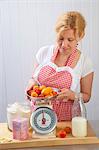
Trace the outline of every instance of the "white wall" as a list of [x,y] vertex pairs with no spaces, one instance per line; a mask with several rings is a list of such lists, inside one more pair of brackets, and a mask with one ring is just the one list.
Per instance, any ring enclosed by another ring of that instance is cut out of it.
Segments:
[[98,108],[99,104],[99,98],[98,73],[99,73],[98,60],[99,52],[98,47],[99,31],[98,33],[99,20],[98,13],[99,5],[99,1],[97,0],[48,0],[1,0],[0,3],[0,121],[6,121],[6,108],[8,103],[14,103],[16,100],[21,102],[25,100],[24,95],[24,90],[26,86],[28,80],[31,76],[33,68],[33,64],[35,59],[35,55],[38,49],[42,46],[49,44],[53,44],[55,40],[54,25],[58,16],[62,13],[68,10],[77,10],[81,12],[85,17],[87,21],[86,35],[84,39],[79,46],[82,50],[86,52],[92,59],[94,63],[95,72],[95,76],[94,80],[92,97],[91,101],[87,105],[88,115],[88,119],[99,119],[99,112]]

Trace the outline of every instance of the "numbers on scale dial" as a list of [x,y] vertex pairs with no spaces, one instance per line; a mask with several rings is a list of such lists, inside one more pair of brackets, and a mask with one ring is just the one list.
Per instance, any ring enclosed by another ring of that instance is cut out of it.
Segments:
[[56,114],[49,108],[45,107],[40,107],[42,108],[38,108],[35,112],[34,116],[32,118],[32,123],[33,123],[32,127],[37,131],[41,133],[45,133],[50,132],[55,128],[57,120]]

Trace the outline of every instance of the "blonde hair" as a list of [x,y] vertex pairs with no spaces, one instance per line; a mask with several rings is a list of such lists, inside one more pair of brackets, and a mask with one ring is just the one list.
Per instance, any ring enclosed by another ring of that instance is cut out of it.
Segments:
[[82,38],[84,34],[85,30],[86,22],[84,18],[79,12],[75,11],[70,11],[66,13],[65,13],[59,17],[56,23],[56,27],[55,28],[57,35],[58,36],[60,36],[60,34],[68,29],[73,29],[76,37],[77,36],[80,38]]

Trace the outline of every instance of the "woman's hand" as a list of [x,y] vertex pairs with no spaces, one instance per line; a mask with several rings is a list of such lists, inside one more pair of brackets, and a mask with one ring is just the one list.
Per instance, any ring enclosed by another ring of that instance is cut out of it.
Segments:
[[36,83],[37,85],[37,83],[34,79],[30,79],[27,86],[25,90],[27,92],[31,90]]
[[[36,82],[34,79],[30,79],[27,86],[25,90],[26,98],[26,99],[30,100],[29,96],[27,96],[29,95],[29,91],[32,90],[33,86],[37,83]],[[28,93],[28,95],[26,94]]]
[[57,97],[57,99],[63,99],[63,101],[74,100],[75,98],[75,93],[72,91],[68,89],[64,88],[62,89],[61,90],[61,91]]

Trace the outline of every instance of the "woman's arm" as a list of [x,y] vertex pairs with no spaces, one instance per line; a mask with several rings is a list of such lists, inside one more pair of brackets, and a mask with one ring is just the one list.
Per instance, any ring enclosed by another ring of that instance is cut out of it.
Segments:
[[[30,78],[27,85],[26,90],[27,91],[31,90],[34,84],[35,85],[37,83],[33,77],[33,76],[32,74],[32,78]],[[35,70],[38,66],[40,64],[36,63],[34,67],[34,68],[33,75],[35,71]]]
[[[94,73],[93,72],[89,74],[81,79],[80,84],[80,93],[82,93],[83,99],[85,103],[89,101],[90,100],[92,87]],[[69,100],[75,100],[76,96],[78,93],[76,93],[68,89],[65,88],[61,90],[61,92],[57,98],[60,99],[66,99],[66,101]]]
[[93,79],[94,73],[93,72],[89,74],[81,79],[80,86],[81,91],[79,91],[83,94],[83,98],[84,102],[88,102],[90,100],[92,88]]

